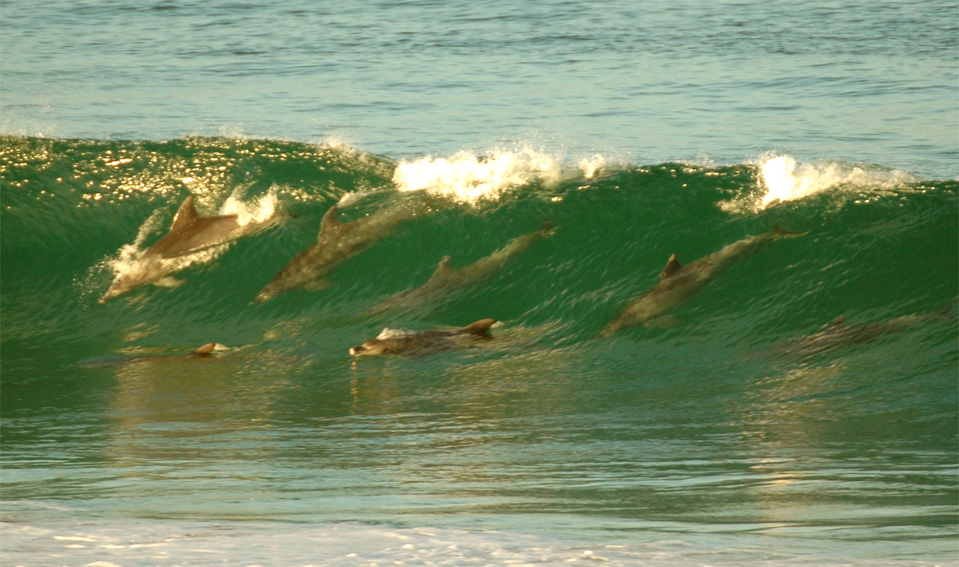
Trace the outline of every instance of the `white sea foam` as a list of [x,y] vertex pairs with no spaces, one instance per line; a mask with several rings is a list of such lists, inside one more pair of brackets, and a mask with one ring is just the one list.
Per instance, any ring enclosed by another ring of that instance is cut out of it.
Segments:
[[431,156],[417,160],[400,162],[395,169],[393,181],[401,191],[424,191],[463,203],[475,205],[483,201],[498,199],[510,189],[535,182],[553,186],[566,179],[577,177],[591,178],[606,166],[606,159],[600,155],[582,159],[576,168],[565,167],[558,158],[529,148],[516,151],[496,151],[481,157],[469,152],[460,152],[449,158],[435,158]]
[[337,206],[341,209],[347,208],[355,203],[372,194],[372,191],[353,191],[346,193],[341,197],[337,203]]
[[410,330],[404,329],[396,329],[385,327],[376,337],[376,339],[390,339],[403,338],[408,337],[416,333]]
[[595,154],[593,157],[583,158],[578,162],[579,167],[582,171],[585,178],[590,179],[595,177],[608,166],[608,161],[602,154]]
[[234,565],[273,565],[341,567],[400,565],[424,567],[474,565],[504,566],[515,565],[656,565],[674,567],[689,567],[707,564],[721,566],[756,564],[768,567],[824,566],[887,567],[926,567],[955,564],[946,542],[921,556],[905,554],[906,560],[890,554],[869,557],[865,554],[843,553],[819,542],[814,550],[808,549],[808,541],[777,534],[772,542],[763,534],[696,535],[650,534],[632,541],[592,537],[590,541],[503,531],[428,527],[403,528],[346,523],[292,524],[275,522],[183,521],[132,519],[115,520],[85,518],[81,521],[62,520],[2,522],[4,544],[0,552],[3,565],[72,565],[92,567],[175,565],[207,566]]
[[902,171],[861,164],[852,164],[836,161],[821,161],[810,163],[799,163],[793,157],[785,155],[763,157],[759,163],[761,183],[765,191],[759,203],[759,208],[765,208],[773,203],[798,200],[823,191],[846,187],[888,190],[903,184],[918,181],[915,177]]
[[776,204],[801,200],[825,192],[835,192],[858,195],[864,192],[885,192],[900,189],[903,185],[920,181],[916,177],[903,171],[865,164],[853,164],[836,160],[819,160],[811,162],[799,162],[789,155],[765,155],[751,162],[758,170],[758,181],[756,190],[719,204],[722,209],[731,213],[746,214],[760,212]]
[[[173,274],[194,265],[205,264],[213,261],[229,247],[231,243],[224,243],[215,245],[199,250],[168,258],[157,256],[145,258],[139,257],[129,258],[124,255],[128,245],[121,248],[121,256],[116,259],[108,259],[106,263],[113,271],[115,278],[126,277],[137,280],[152,281],[154,274]],[[179,281],[171,281],[166,285],[171,286],[179,285]],[[165,285],[161,282],[157,285]]]
[[116,257],[108,258],[97,264],[91,274],[97,270],[106,268],[112,271],[115,279],[129,275],[134,276],[139,275],[147,267],[139,260],[144,252],[143,243],[151,234],[160,230],[164,211],[156,209],[144,222],[140,227],[136,236],[132,243],[121,246],[118,251]]
[[275,188],[271,188],[267,193],[254,201],[248,202],[242,200],[243,191],[239,190],[235,191],[226,200],[219,211],[219,215],[227,215],[236,214],[239,225],[246,226],[252,224],[266,224],[275,219],[278,209],[278,200]]

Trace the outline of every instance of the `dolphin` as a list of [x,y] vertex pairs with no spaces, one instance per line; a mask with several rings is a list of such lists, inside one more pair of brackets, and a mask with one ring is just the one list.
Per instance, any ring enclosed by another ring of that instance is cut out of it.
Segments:
[[502,270],[511,259],[524,251],[541,238],[548,236],[554,229],[553,221],[547,220],[540,229],[520,236],[513,239],[503,247],[465,267],[458,269],[452,268],[450,255],[444,256],[428,281],[418,287],[395,294],[369,311],[375,313],[400,308],[410,309],[436,298],[477,282]]
[[830,351],[857,344],[867,343],[887,335],[901,332],[915,325],[938,319],[946,319],[951,313],[954,301],[937,311],[921,315],[906,315],[886,320],[858,325],[847,325],[844,315],[825,325],[817,332],[791,339],[759,352],[763,355],[782,358],[791,357],[802,359],[808,359]]
[[362,251],[388,234],[401,222],[411,215],[398,207],[347,223],[340,222],[337,218],[338,205],[334,205],[323,216],[316,243],[297,254],[256,296],[253,303],[260,303],[292,289],[304,288],[310,291],[317,291],[331,285],[325,278],[339,263]]
[[173,287],[184,283],[169,276],[196,263],[211,260],[222,247],[243,236],[259,229],[272,221],[241,223],[237,214],[203,217],[196,212],[194,195],[190,195],[181,204],[166,235],[132,261],[116,271],[114,279],[106,292],[99,300],[101,304],[140,286],[151,283],[168,287]]
[[81,365],[88,368],[126,366],[143,362],[163,361],[164,362],[176,360],[199,359],[209,358],[226,351],[233,350],[229,347],[218,342],[211,342],[200,346],[185,354],[171,355],[144,355],[125,358],[102,360],[86,363]]
[[203,217],[198,214],[195,207],[195,197],[191,194],[181,204],[174,218],[168,233],[145,252],[142,257],[160,256],[168,258],[177,256],[235,240],[259,227],[255,223],[241,224],[236,214]]
[[457,347],[466,347],[478,341],[491,339],[488,329],[498,321],[487,317],[462,328],[453,330],[432,330],[418,331],[400,330],[385,328],[377,337],[367,340],[361,345],[350,348],[349,353],[355,357],[383,355],[420,355]]
[[768,232],[761,235],[748,237],[728,245],[708,256],[684,266],[680,264],[675,253],[670,256],[666,265],[660,274],[660,281],[638,297],[630,301],[618,316],[605,326],[599,334],[598,338],[606,337],[622,329],[641,324],[649,326],[669,310],[699,292],[706,284],[739,259],[763,245],[779,238],[801,236],[778,227],[774,227]]

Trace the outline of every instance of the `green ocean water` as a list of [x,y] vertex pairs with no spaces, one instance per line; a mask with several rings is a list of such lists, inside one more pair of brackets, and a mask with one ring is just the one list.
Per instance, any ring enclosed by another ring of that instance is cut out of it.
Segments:
[[[959,116],[959,7],[946,0],[671,1],[371,2],[188,0],[6,0],[0,28],[0,564],[33,566],[286,565],[327,567],[605,564],[629,566],[959,566],[959,361],[957,356]],[[292,290],[259,304],[253,299],[290,260],[316,241],[322,218],[335,203],[341,223],[390,214],[403,221],[329,273],[325,290]],[[200,215],[237,214],[250,230],[236,241],[190,253],[160,286],[144,285],[100,304],[115,276],[149,272],[142,255],[167,232],[179,207],[192,194]],[[750,251],[654,321],[596,338],[629,303],[654,285],[673,252],[684,266],[772,229],[798,233]],[[347,350],[384,331],[458,328],[488,316],[502,321],[477,348],[354,361]],[[556,229],[478,280],[387,311],[377,307],[428,280],[444,257],[461,269],[540,229],[549,221]],[[233,348],[206,358],[188,353],[213,340]]]
[[[483,195],[473,200],[443,190],[440,173],[425,189],[415,189],[397,173],[416,165],[448,175],[450,162],[396,160],[343,146],[235,138],[184,138],[161,142],[59,140],[4,136],[0,201],[0,341],[4,530],[33,542],[20,527],[55,522],[96,518],[102,536],[126,521],[152,538],[156,525],[141,522],[295,522],[293,530],[333,530],[352,521],[382,538],[402,527],[431,526],[440,530],[491,530],[612,547],[605,552],[626,565],[650,556],[652,547],[677,538],[694,547],[663,550],[664,564],[698,564],[705,548],[723,565],[757,557],[769,564],[886,564],[890,561],[954,562],[957,538],[957,318],[952,304],[959,295],[959,182],[919,178],[876,166],[835,162],[792,163],[774,155],[751,163],[568,164],[534,152],[458,157],[452,169],[508,163],[466,183]],[[273,194],[279,221],[174,276],[187,282],[173,289],[148,285],[99,305],[124,246],[147,248],[165,233],[181,201],[192,193],[202,215],[214,215],[230,196],[248,204]],[[315,242],[322,216],[336,203],[343,222],[398,207],[417,211],[388,235],[334,269],[328,289],[290,291],[262,304],[251,301],[294,255]],[[775,225],[803,235],[775,241],[745,256],[672,311],[662,325],[632,327],[598,341],[596,334],[632,300],[655,283],[671,252],[687,264]],[[557,229],[480,282],[412,309],[370,315],[369,308],[427,280],[445,254],[459,268],[540,227],[547,218]],[[353,360],[347,350],[387,328],[457,328],[487,316],[502,321],[483,348],[442,352],[422,357]],[[812,352],[781,347],[844,316],[848,326],[895,321],[923,315],[905,329]],[[212,358],[179,356],[212,340],[235,348]],[[501,551],[519,544],[508,538],[483,542]],[[264,539],[287,528],[257,530]],[[778,188],[780,200],[761,203]]]

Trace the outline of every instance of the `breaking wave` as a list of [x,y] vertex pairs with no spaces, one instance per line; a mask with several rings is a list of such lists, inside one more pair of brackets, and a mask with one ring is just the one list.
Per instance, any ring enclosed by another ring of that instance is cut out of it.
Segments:
[[[274,307],[251,308],[248,301],[288,260],[315,241],[322,215],[339,202],[341,220],[348,221],[418,196],[427,198],[429,207],[362,254],[348,260],[330,276],[336,286],[320,293],[290,291],[277,303],[291,309],[365,312],[370,305],[425,281],[444,255],[460,267],[501,247],[506,241],[553,219],[560,232],[512,261],[504,272],[481,285],[498,313],[479,312],[470,290],[454,296],[446,324],[457,325],[483,317],[550,325],[576,335],[612,316],[625,300],[650,284],[672,251],[685,263],[775,224],[812,234],[761,256],[765,271],[786,270],[785,294],[773,303],[795,306],[827,292],[865,309],[895,312],[912,305],[935,306],[955,295],[955,282],[948,277],[956,264],[954,243],[957,182],[920,180],[906,172],[827,160],[804,164],[787,155],[765,156],[751,163],[720,166],[678,163],[635,166],[592,155],[568,163],[543,151],[528,149],[395,161],[339,145],[311,145],[278,141],[193,138],[163,142],[104,142],[6,138],[3,149],[3,278],[5,307],[12,311],[42,295],[69,305],[67,309],[31,311],[21,325],[33,328],[66,318],[82,329],[96,311],[89,304],[124,270],[133,269],[142,253],[164,233],[184,196],[194,194],[201,214],[237,214],[241,223],[262,223],[265,229],[187,258],[181,274],[190,283],[173,291],[146,286],[131,293],[138,307],[114,306],[121,313],[145,309],[161,318],[192,317],[199,297],[216,297],[201,309],[228,309],[228,318],[280,318]],[[942,273],[942,280],[903,285],[876,276],[921,261],[931,266],[915,274]],[[752,279],[728,277],[736,298],[754,295],[769,278]],[[830,299],[829,319],[850,308],[840,299]],[[708,295],[697,305],[721,311],[723,300]],[[869,292],[848,296],[849,290],[869,281]],[[7,332],[14,334],[22,322],[8,317]],[[52,268],[56,271],[37,282],[38,272]],[[814,301],[797,312],[816,312]],[[927,257],[916,257],[914,250],[928,250]],[[847,267],[829,277],[836,265]],[[769,314],[756,313],[756,324]]]

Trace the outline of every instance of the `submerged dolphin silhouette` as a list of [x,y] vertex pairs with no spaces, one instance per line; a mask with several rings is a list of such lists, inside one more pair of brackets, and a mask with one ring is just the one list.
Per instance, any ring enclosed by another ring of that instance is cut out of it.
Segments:
[[398,208],[385,211],[347,223],[340,222],[336,216],[338,206],[334,205],[325,214],[322,220],[316,243],[297,254],[257,295],[254,302],[260,303],[292,289],[304,288],[313,292],[331,285],[324,278],[340,263],[349,257],[362,251],[391,232],[398,224],[410,216],[408,212]]
[[228,351],[233,349],[220,343],[212,342],[200,346],[185,354],[169,355],[143,355],[124,358],[113,359],[94,361],[81,365],[88,368],[103,367],[113,367],[126,366],[143,362],[171,362],[177,360],[181,360],[199,358],[208,358],[213,356],[218,353]]
[[684,266],[680,264],[675,253],[671,255],[666,265],[660,274],[660,281],[627,305],[618,316],[605,326],[599,334],[598,338],[606,337],[622,329],[641,324],[648,325],[667,311],[694,295],[716,276],[740,258],[764,244],[778,238],[800,236],[801,234],[792,233],[778,227],[774,227],[770,231],[762,235],[748,237],[728,245],[708,256]]
[[883,336],[903,331],[915,325],[938,319],[945,319],[950,315],[954,302],[950,302],[939,310],[922,315],[906,315],[886,320],[858,325],[847,325],[844,315],[825,325],[817,332],[791,339],[759,352],[759,354],[772,357],[808,359],[827,352],[849,346],[873,341]]
[[491,339],[488,333],[490,327],[497,322],[494,318],[487,318],[475,322],[463,328],[452,330],[433,330],[417,331],[384,329],[377,337],[365,341],[362,345],[350,348],[349,353],[355,357],[383,355],[420,355],[452,348],[469,346],[477,341]]
[[100,304],[138,287],[150,283],[171,287],[184,283],[167,276],[205,259],[212,259],[213,254],[199,254],[215,247],[224,245],[261,228],[271,221],[240,223],[237,214],[203,217],[196,212],[194,195],[190,195],[181,204],[166,235],[145,251],[123,270],[118,272],[107,291],[99,300]]
[[375,313],[400,308],[411,309],[421,304],[486,278],[503,269],[510,260],[524,251],[539,239],[549,235],[554,229],[553,221],[547,220],[540,229],[520,236],[513,239],[503,247],[465,267],[460,269],[452,268],[450,255],[446,255],[439,263],[435,271],[427,282],[417,287],[394,295],[370,310]]

